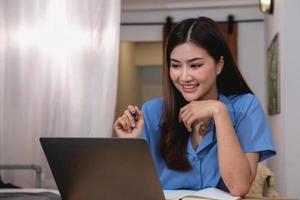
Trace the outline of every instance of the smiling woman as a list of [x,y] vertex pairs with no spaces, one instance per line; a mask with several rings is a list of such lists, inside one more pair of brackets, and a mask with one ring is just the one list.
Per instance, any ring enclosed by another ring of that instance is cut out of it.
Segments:
[[[171,32],[166,45],[165,62],[163,69],[163,97],[151,100],[145,103],[141,111],[137,106],[129,105],[122,116],[117,119],[114,125],[114,129],[119,137],[142,137],[149,143],[154,161],[160,177],[161,184],[164,189],[184,189],[197,190],[209,187],[215,187],[229,192],[235,196],[243,196],[248,192],[256,174],[257,163],[275,154],[275,150],[264,112],[258,99],[251,91],[241,74],[235,62],[227,44],[217,24],[211,19],[204,17],[187,19],[177,24]],[[136,111],[138,120],[133,119],[129,111]]]

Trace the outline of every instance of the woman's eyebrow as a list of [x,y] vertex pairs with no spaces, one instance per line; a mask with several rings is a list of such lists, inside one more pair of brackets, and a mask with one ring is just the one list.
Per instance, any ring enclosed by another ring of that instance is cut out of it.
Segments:
[[[187,60],[187,62],[192,62],[198,60],[203,60],[203,58],[201,57],[197,57]],[[173,58],[169,59],[174,62],[181,62],[178,60]]]
[[[189,62],[189,63],[197,60],[202,60],[204,59],[200,57],[196,57],[188,60],[186,61]],[[174,62],[179,62],[180,64],[180,61],[173,58],[169,59]]]
[[203,60],[203,58],[201,57],[197,57],[190,59],[186,62],[191,62],[199,60]]
[[169,59],[174,62],[180,62],[180,61],[173,58]]

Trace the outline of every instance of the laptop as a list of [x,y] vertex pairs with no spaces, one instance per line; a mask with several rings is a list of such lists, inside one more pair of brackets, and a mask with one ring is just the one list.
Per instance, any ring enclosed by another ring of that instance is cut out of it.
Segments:
[[142,139],[101,138],[39,138],[59,191],[63,200],[165,200],[164,195],[160,185],[160,182],[155,169],[147,142]]

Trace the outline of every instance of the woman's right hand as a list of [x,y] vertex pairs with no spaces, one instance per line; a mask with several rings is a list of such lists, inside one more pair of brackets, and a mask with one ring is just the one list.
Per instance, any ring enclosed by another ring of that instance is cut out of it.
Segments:
[[[114,124],[114,129],[118,137],[123,138],[139,138],[141,135],[144,128],[144,120],[142,111],[136,106],[129,105],[127,109],[126,109],[121,117],[118,117]],[[130,113],[135,113],[136,115],[135,119],[134,116]]]

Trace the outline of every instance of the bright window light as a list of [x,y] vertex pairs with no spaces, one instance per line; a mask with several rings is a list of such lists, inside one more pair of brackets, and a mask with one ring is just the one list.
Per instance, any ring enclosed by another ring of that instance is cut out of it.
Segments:
[[14,36],[21,48],[36,47],[43,51],[44,53],[56,55],[63,55],[71,51],[82,48],[88,45],[91,40],[91,35],[86,32],[83,32],[80,28],[70,24],[67,20],[65,4],[59,0],[51,0],[45,19],[39,23],[39,25],[35,27],[19,27]]

